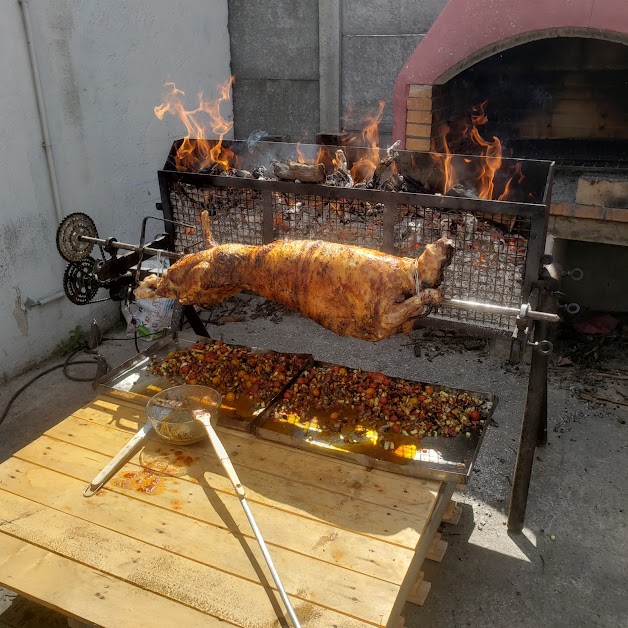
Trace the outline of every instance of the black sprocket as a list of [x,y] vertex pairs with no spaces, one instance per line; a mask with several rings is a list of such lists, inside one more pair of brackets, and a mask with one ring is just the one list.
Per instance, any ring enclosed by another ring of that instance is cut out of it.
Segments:
[[93,248],[93,243],[85,242],[78,239],[79,235],[87,236],[97,238],[98,234],[95,224],[89,216],[80,212],[76,212],[65,217],[58,227],[56,237],[56,244],[59,252],[63,259],[69,262],[77,262],[88,258]]
[[101,286],[95,274],[95,260],[88,256],[86,259],[71,262],[66,268],[63,279],[63,285],[65,294],[71,302],[80,305],[88,304],[93,300]]

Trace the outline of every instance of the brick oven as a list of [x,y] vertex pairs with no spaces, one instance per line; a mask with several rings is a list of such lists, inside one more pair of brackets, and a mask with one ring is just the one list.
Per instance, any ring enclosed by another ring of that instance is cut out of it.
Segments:
[[570,286],[586,305],[586,284],[590,279],[598,289],[593,300],[600,309],[628,310],[628,298],[621,304],[621,291],[613,290],[614,284],[625,281],[620,270],[628,265],[628,56],[628,13],[624,0],[550,0],[513,3],[507,0],[450,0],[408,60],[397,78],[394,96],[393,136],[408,150],[450,150],[454,153],[472,153],[477,151],[467,132],[479,107],[484,118],[479,129],[488,142],[497,137],[504,157],[549,159],[557,162],[549,229],[560,244],[556,248],[568,266],[571,258],[596,258],[592,245],[610,244],[602,258],[614,257],[615,278],[606,263],[605,292],[615,292],[606,303],[594,271],[578,286]]

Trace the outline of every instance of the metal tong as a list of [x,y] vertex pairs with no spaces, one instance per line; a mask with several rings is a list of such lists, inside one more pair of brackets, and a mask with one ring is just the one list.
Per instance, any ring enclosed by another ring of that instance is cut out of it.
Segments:
[[194,410],[193,413],[195,417],[205,428],[213,448],[218,457],[221,464],[233,486],[252,529],[288,614],[295,628],[302,628],[284,588],[264,540],[251,510],[245,497],[245,488],[241,483],[230,458],[211,422],[211,414],[202,410]]

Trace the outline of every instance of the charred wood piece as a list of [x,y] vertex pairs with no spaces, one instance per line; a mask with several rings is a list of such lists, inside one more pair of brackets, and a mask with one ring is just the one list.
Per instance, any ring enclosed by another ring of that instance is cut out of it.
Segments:
[[339,187],[352,188],[354,185],[353,179],[349,170],[346,157],[343,150],[340,149],[335,152],[335,159],[334,163],[337,169],[333,173],[327,176],[326,183],[328,185]]
[[236,177],[249,179],[253,178],[253,177],[252,173],[246,170],[236,168],[232,168],[231,171],[231,175]]
[[316,164],[311,164],[301,163],[290,160],[281,160],[273,162],[273,170],[278,179],[285,181],[299,181],[305,183],[323,183],[325,180],[325,168],[322,163]]

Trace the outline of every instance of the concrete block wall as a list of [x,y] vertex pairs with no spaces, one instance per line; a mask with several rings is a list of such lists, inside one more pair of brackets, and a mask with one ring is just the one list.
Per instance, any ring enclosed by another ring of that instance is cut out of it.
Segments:
[[[264,130],[273,135],[289,135],[292,141],[314,141],[316,133],[343,130],[355,132],[364,128],[365,116],[377,114],[380,99],[386,103],[380,126],[382,144],[388,142],[392,134],[392,101],[394,84],[399,71],[445,5],[447,0],[429,0],[422,2],[402,0],[391,4],[372,0],[302,0],[298,2],[279,0],[255,4],[239,0],[229,0],[229,28],[231,39],[232,71],[236,78],[234,93],[235,137],[244,140],[253,130]],[[330,119],[320,107],[328,107],[334,96],[340,100],[340,118],[338,129],[321,128],[320,121]],[[330,53],[328,46],[335,47],[340,69],[339,84],[318,61]],[[320,21],[334,14],[341,16],[339,34],[334,42],[333,27]]]
[[346,130],[352,132],[361,130],[364,126],[365,115],[376,115],[379,100],[384,100],[386,104],[380,126],[381,144],[389,143],[392,135],[392,103],[395,80],[409,57],[446,4],[446,0],[430,0],[423,2],[406,0],[390,3],[356,0],[343,0],[343,25],[342,54],[343,63],[342,82],[342,101]]
[[235,78],[233,99],[236,139],[244,139],[258,129],[271,135],[289,135],[293,140],[301,139],[312,140],[319,130],[319,63],[318,0],[276,0],[256,3],[245,0],[229,0],[229,31],[231,39],[231,68]]
[[[170,116],[162,123],[154,117],[153,107],[161,102],[164,81],[173,81],[195,100],[197,91],[207,91],[229,78],[229,41],[227,27],[227,0],[153,0],[82,2],[78,0],[30,0],[29,7],[62,205],[65,215],[82,210],[95,220],[101,236],[115,236],[120,240],[137,241],[142,218],[148,214],[158,216],[154,203],[160,199],[156,172],[163,164],[173,139],[183,136],[184,127]],[[0,379],[14,375],[51,353],[76,325],[87,326],[94,316],[101,323],[118,319],[119,304],[77,306],[62,298],[29,310],[24,305],[27,299],[37,300],[61,291],[64,263],[55,248],[56,222],[41,135],[22,19],[17,0],[3,2],[0,23],[0,81],[5,88],[0,91],[0,144],[3,156],[0,178]]]

